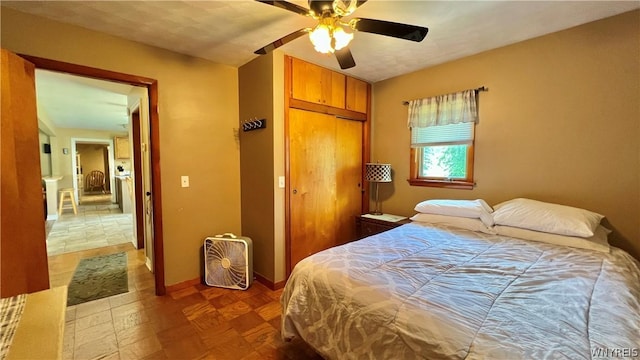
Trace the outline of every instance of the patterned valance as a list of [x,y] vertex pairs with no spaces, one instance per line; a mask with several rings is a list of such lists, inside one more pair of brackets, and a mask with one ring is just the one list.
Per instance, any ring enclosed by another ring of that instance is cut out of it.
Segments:
[[420,128],[453,124],[471,122],[477,122],[478,119],[476,97],[476,89],[449,94],[409,101],[408,122],[409,128]]

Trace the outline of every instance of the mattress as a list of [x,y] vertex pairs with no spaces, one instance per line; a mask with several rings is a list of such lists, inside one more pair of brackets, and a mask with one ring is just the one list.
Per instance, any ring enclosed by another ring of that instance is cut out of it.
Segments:
[[367,238],[315,254],[298,263],[290,276],[282,295],[282,335],[284,339],[299,337],[327,359],[589,359],[609,355],[640,356],[640,264],[627,253],[612,246],[609,253],[560,246],[450,228],[411,223]]

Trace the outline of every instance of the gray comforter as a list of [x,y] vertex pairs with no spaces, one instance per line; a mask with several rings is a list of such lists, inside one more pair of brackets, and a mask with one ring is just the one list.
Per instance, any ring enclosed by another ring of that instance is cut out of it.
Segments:
[[411,223],[365,239],[327,250],[304,259],[293,270],[282,295],[282,336],[286,339],[300,337],[327,359],[589,359],[601,357],[640,357],[640,264],[624,251],[612,247],[610,254],[443,227],[428,226]]

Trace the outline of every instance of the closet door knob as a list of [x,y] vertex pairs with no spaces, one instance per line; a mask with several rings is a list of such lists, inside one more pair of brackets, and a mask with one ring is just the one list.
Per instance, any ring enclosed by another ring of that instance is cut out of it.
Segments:
[[297,194],[297,189],[293,189],[292,193],[293,191],[293,194]]

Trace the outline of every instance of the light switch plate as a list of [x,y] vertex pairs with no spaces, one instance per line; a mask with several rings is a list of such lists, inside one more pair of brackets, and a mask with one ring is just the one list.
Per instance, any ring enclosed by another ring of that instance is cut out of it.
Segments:
[[279,176],[278,179],[278,184],[279,188],[285,188],[285,177],[283,176]]
[[189,176],[181,176],[181,186],[184,187],[189,187]]

